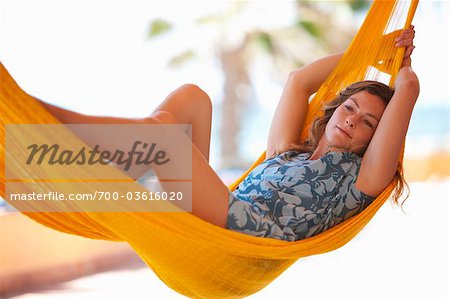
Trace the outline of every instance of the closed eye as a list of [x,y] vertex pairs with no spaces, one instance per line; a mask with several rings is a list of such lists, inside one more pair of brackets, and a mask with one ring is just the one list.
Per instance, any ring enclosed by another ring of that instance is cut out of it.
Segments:
[[371,128],[375,127],[369,122],[370,121],[365,120],[364,123]]
[[344,105],[347,110],[349,111],[353,111],[353,108],[352,107],[348,105]]

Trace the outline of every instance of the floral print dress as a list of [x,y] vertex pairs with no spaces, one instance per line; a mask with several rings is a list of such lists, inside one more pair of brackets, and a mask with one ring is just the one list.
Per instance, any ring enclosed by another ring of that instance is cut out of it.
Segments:
[[307,160],[311,154],[295,151],[287,151],[275,157],[266,160],[255,167],[233,192],[229,191],[229,207],[227,219],[227,228],[236,231],[255,236],[272,238],[289,241],[294,241],[314,236],[363,211],[375,198],[356,189],[355,185],[361,162],[361,158],[353,152],[330,152],[317,160]]

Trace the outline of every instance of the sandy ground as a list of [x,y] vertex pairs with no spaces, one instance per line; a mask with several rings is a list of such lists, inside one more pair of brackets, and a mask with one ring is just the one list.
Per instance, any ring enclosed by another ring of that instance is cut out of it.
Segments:
[[35,290],[52,283],[57,283],[85,276],[126,266],[130,267],[137,262],[141,266],[141,261],[131,249],[127,243],[110,242],[106,241],[89,239],[62,233],[45,227],[19,213],[9,213],[8,215],[0,217],[0,226],[2,233],[0,240],[0,298],[20,294],[31,290]]
[[404,172],[405,178],[407,182],[412,182],[423,181],[431,178],[438,179],[438,178],[443,179],[450,176],[450,153],[446,151],[440,151],[428,156],[412,158],[404,158]]

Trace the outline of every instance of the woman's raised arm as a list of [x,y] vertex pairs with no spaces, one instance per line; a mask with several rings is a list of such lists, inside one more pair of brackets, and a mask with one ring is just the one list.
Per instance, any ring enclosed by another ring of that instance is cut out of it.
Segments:
[[417,76],[411,67],[411,54],[415,47],[413,43],[415,35],[414,26],[412,25],[407,29],[403,30],[397,38],[396,43],[396,47],[406,47],[403,61],[394,83],[394,95],[385,109],[375,132],[363,157],[356,185],[359,190],[369,195],[377,196],[384,190],[394,177],[396,172],[400,153],[408,128],[411,115],[420,91],[419,81]]
[[321,85],[336,66],[344,52],[319,59],[300,68],[290,73],[279,102],[273,117],[269,133],[266,154],[266,158],[286,147],[288,145],[299,142],[301,133],[306,117],[308,106],[308,100],[311,95],[316,92]]
[[394,84],[394,95],[385,109],[376,130],[362,159],[360,171],[356,183],[357,189],[369,195],[378,196],[386,187],[391,182],[395,175],[402,145],[407,132],[411,115],[420,91],[419,82],[417,76],[410,66],[406,65],[401,68]]
[[299,83],[301,83],[308,91],[310,95],[316,92],[331,73],[336,67],[345,52],[340,52],[335,54],[318,59],[292,72],[293,75]]

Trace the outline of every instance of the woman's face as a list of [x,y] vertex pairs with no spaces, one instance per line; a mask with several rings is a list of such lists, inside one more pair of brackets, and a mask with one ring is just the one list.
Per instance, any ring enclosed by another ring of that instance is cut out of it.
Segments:
[[327,145],[346,149],[359,154],[367,147],[376,129],[386,106],[382,99],[365,91],[361,91],[351,96],[336,109],[327,124],[325,130],[324,137]]

